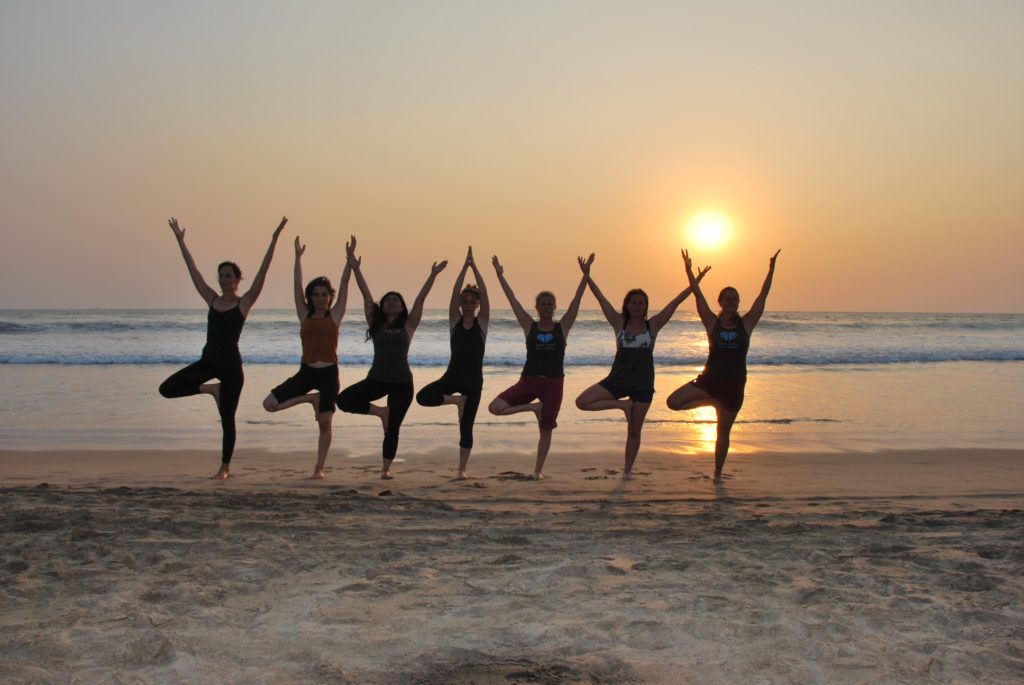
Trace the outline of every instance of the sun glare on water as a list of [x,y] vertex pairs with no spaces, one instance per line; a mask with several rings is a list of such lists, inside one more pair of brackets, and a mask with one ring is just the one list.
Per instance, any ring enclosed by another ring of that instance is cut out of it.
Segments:
[[711,211],[703,211],[692,217],[687,223],[685,232],[686,244],[693,247],[708,250],[718,249],[727,243],[731,234],[731,224],[728,218],[719,212]]

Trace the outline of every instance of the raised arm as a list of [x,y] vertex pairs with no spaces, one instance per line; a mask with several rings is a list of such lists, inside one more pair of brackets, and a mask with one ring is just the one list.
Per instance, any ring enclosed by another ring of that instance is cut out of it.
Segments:
[[472,248],[470,245],[469,252],[469,265],[474,275],[479,292],[480,298],[480,308],[477,317],[478,322],[485,337],[486,336],[489,324],[490,309],[489,304],[488,293],[481,274],[477,266],[472,253]]
[[255,278],[250,288],[240,300],[239,307],[241,314],[245,317],[258,298],[264,285],[267,272],[271,263],[278,239],[288,220],[287,217],[283,217],[274,232],[269,246]]
[[340,326],[342,320],[346,311],[348,287],[352,271],[347,255],[350,249],[354,252],[356,240],[355,236],[351,236],[351,241],[346,244],[346,261],[337,291],[336,299],[330,313],[336,325]]
[[425,301],[426,298],[432,288],[438,274],[446,268],[447,264],[446,260],[439,262],[434,262],[431,268],[431,272],[417,296],[409,313],[405,328],[411,340],[421,320]]
[[504,275],[503,268],[496,255],[492,257],[492,265],[494,266],[499,283],[507,297],[512,308],[514,314],[525,334],[529,334],[530,329],[534,322],[533,318],[528,314],[516,298]]
[[184,238],[185,234],[185,229],[180,227],[176,218],[171,217],[168,221],[169,226],[171,227],[177,241],[191,278],[196,289],[205,302],[210,305],[217,296],[217,294],[204,280],[196,266],[194,260],[185,244]]
[[353,275],[355,276],[357,285],[363,297],[365,317],[368,325],[372,325],[375,308],[375,302],[367,283],[361,271],[361,258],[357,258],[355,254],[355,241],[353,236],[352,242],[346,245],[346,251],[347,263],[350,267]]
[[597,285],[588,271],[585,278],[586,282],[599,304],[606,319],[616,333],[622,329],[624,322],[621,312],[617,311],[611,303],[604,295]]
[[565,313],[559,322],[564,335],[567,339],[570,330],[578,314],[583,294],[586,290],[590,267],[595,259],[595,254],[591,253],[587,259],[578,256],[578,262],[583,273],[576,292]]
[[469,268],[471,259],[471,247],[465,261],[456,279],[453,289],[449,307],[449,329],[453,328],[455,324],[461,317],[460,305],[462,288],[466,274]]
[[305,250],[305,246],[300,244],[300,239],[297,235],[294,242],[295,254],[293,288],[294,302],[297,316],[300,322],[307,318],[309,312],[305,299],[303,285],[301,258]]
[[[671,318],[680,304],[693,292],[693,288],[688,286],[655,315],[649,318],[649,325],[652,336],[656,336],[658,332]],[[698,268],[698,272],[695,281],[698,285],[711,267],[708,266],[702,269]]]
[[754,329],[763,314],[767,297],[771,287],[777,258],[781,250],[780,248],[770,259],[770,263],[767,275],[760,292],[750,309],[742,318],[745,330],[748,334]]
[[694,294],[697,312],[709,336],[710,335],[717,320],[717,316],[710,307],[699,285],[699,280],[694,276],[692,268],[692,261],[686,249],[681,250],[686,272],[690,285],[691,292]]

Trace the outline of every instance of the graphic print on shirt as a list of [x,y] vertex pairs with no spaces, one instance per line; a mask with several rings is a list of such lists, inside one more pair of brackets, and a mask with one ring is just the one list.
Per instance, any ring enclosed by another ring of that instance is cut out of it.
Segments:
[[548,350],[553,351],[557,350],[557,345],[554,334],[550,332],[538,332],[535,338],[537,343],[535,349],[540,350]]
[[720,330],[719,335],[718,348],[725,350],[738,350],[739,348],[738,335],[736,331]]

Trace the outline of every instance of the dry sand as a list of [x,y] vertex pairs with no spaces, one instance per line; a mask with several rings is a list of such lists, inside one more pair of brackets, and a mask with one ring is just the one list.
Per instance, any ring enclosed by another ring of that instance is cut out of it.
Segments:
[[454,454],[410,454],[389,483],[376,479],[377,460],[347,459],[337,450],[324,483],[301,480],[312,467],[311,455],[239,452],[229,483],[207,481],[217,462],[213,452],[0,452],[0,683],[576,683],[1013,683],[1024,679],[1024,450],[894,452],[863,454],[736,456],[726,465],[730,479],[717,489],[709,481],[709,459],[642,452],[635,482],[618,481],[619,453],[550,455],[546,481],[529,482],[530,455],[478,454],[470,463],[473,480],[453,482]]

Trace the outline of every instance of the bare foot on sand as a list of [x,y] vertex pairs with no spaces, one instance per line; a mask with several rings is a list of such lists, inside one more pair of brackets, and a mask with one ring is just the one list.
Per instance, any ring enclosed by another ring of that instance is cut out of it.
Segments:
[[468,474],[467,472],[463,470],[464,471],[459,471],[457,476],[454,480],[459,481],[467,480],[468,478]]
[[623,471],[622,478],[622,480],[632,480],[633,478],[632,473],[629,471]]
[[229,464],[222,464],[219,469],[217,473],[213,476],[211,476],[211,479],[220,480],[227,480],[229,476]]
[[325,479],[325,473],[323,468],[317,468],[310,477],[311,480]]
[[381,473],[381,480],[390,480],[394,478],[394,477],[389,469],[384,469]]
[[536,472],[530,476],[531,481],[532,480],[543,480],[545,477],[542,473]]
[[715,470],[713,478],[713,483],[718,484],[722,484],[723,480],[722,473],[720,470]]

